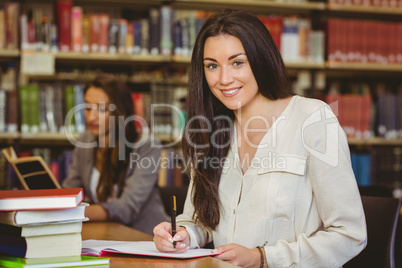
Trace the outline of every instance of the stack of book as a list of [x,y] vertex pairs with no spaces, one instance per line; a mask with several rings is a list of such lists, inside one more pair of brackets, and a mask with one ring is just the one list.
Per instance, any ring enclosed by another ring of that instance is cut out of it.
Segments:
[[0,191],[0,254],[0,266],[13,267],[28,267],[29,263],[40,264],[41,268],[47,262],[51,267],[56,263],[60,268],[64,262],[69,266],[74,266],[74,262],[80,265],[93,265],[82,263],[90,261],[96,264],[108,263],[109,259],[94,259],[82,258],[81,253],[82,243],[81,234],[83,221],[89,220],[85,216],[85,208],[88,204],[82,203],[83,197],[83,190],[80,188],[71,188],[69,189],[20,190],[8,191]]

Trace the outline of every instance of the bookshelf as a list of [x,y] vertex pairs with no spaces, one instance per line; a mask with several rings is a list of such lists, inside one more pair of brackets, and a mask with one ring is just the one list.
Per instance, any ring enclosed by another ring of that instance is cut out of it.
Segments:
[[102,61],[113,62],[132,62],[159,63],[163,63],[172,62],[172,56],[156,55],[135,55],[117,54],[95,53],[86,53],[64,52],[59,52],[55,54],[55,59],[59,61],[63,61],[67,60],[72,61],[97,61],[104,62]]
[[343,12],[363,13],[372,14],[396,15],[402,15],[402,8],[392,7],[370,6],[348,5],[344,4],[328,3],[330,4],[326,5],[326,10],[332,11]]
[[[312,23],[312,29],[323,30],[326,36],[329,30],[323,25],[331,18],[381,21],[402,23],[402,6],[396,7],[364,6],[329,3],[322,1],[300,2],[290,2],[259,0],[191,0],[119,0],[111,2],[106,0],[73,0],[74,5],[83,6],[84,13],[94,7],[102,10],[111,9],[146,12],[150,8],[156,8],[167,5],[176,10],[200,10],[205,12],[216,11],[226,7],[243,9],[261,15],[297,16],[310,19]],[[292,78],[298,77],[301,72],[308,73],[311,85],[308,91],[312,92],[312,96],[323,94],[324,90],[328,89],[317,88],[316,77],[324,75],[327,81],[335,77],[340,80],[357,77],[362,81],[371,81],[373,77],[377,77],[376,81],[380,81],[382,76],[385,83],[390,79],[402,85],[402,63],[385,64],[372,62],[366,63],[334,61],[328,59],[328,52],[324,51],[324,61],[316,62],[305,60],[291,61],[285,59],[285,64]],[[126,69],[132,72],[142,69],[151,70],[160,68],[164,74],[166,69],[180,68],[185,71],[189,66],[191,58],[189,55],[160,55],[123,54],[68,52],[54,52],[56,70],[61,66],[68,69],[78,67],[100,69],[109,71],[115,68],[120,70]],[[36,134],[23,134],[19,132],[13,133],[0,133],[0,144],[16,144],[32,146],[36,145],[41,146],[51,144],[58,146],[71,146],[63,134],[40,133]],[[86,74],[82,72],[57,72],[52,75],[29,76],[28,80],[42,83],[50,83],[54,81],[73,81],[83,83],[93,78],[92,74]],[[348,142],[352,149],[356,148],[387,147],[402,147],[402,138],[390,138],[374,137],[365,139],[349,138]],[[0,49],[0,62],[4,67],[4,62],[14,62],[18,66],[22,53],[19,49],[8,50]],[[185,79],[176,78],[169,74],[161,79],[164,83],[186,85]],[[175,135],[158,134],[157,137],[164,143],[168,144],[176,140]],[[37,2],[41,4],[55,4],[57,0],[36,0],[32,3]],[[152,76],[140,82],[161,81]],[[22,6],[28,3],[22,1],[16,1]],[[327,50],[326,44],[323,50]]]

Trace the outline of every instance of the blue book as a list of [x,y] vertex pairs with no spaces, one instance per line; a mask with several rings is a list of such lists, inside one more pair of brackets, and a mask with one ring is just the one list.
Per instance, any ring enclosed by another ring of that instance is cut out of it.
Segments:
[[361,154],[359,158],[359,166],[360,172],[359,170],[360,176],[360,185],[363,186],[367,186],[371,184],[371,158],[370,154]]
[[359,184],[360,186],[360,177],[359,170],[360,172],[359,165],[359,155],[355,153],[352,153],[351,156],[351,160],[352,168],[358,185]]

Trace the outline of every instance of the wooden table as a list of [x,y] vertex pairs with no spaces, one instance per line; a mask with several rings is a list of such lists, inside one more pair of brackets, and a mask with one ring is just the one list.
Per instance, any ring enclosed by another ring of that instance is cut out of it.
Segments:
[[[183,259],[176,259],[144,257],[131,255],[118,254],[118,255],[110,257],[110,267],[114,268],[131,267],[135,268],[138,267],[145,268],[161,267],[165,268],[184,267],[198,268],[213,267],[223,268],[236,267],[232,265],[216,259],[212,257],[206,257],[182,260]],[[91,239],[104,240],[129,241],[152,241],[152,236],[115,222],[86,222],[83,224],[82,237],[83,240]]]

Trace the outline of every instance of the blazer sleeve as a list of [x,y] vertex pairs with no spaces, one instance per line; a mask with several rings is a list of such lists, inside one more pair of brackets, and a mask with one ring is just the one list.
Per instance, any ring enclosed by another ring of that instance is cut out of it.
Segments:
[[129,225],[137,219],[140,214],[142,208],[148,200],[153,192],[158,180],[161,158],[160,160],[161,151],[160,146],[152,146],[161,144],[156,140],[147,140],[144,144],[138,147],[130,156],[129,167],[126,176],[125,184],[122,193],[119,197],[100,204],[108,213],[109,220],[122,222],[127,225]]
[[293,267],[296,263],[296,267],[339,267],[355,256],[366,246],[367,240],[365,217],[359,192],[350,161],[350,154],[346,136],[329,107],[325,107],[325,115],[306,128],[304,145],[308,152],[307,169],[306,174],[311,184],[318,214],[322,223],[321,229],[312,236],[308,237],[302,233],[298,235],[297,240],[290,243],[283,240],[277,241],[274,245],[265,247],[266,257],[269,267]]
[[67,177],[63,180],[62,185],[63,188],[79,188],[83,187],[82,178],[81,173],[82,175],[82,171],[83,159],[81,159],[82,153],[81,151],[80,153],[80,148],[76,147],[73,152],[73,155],[72,162],[69,168]]

